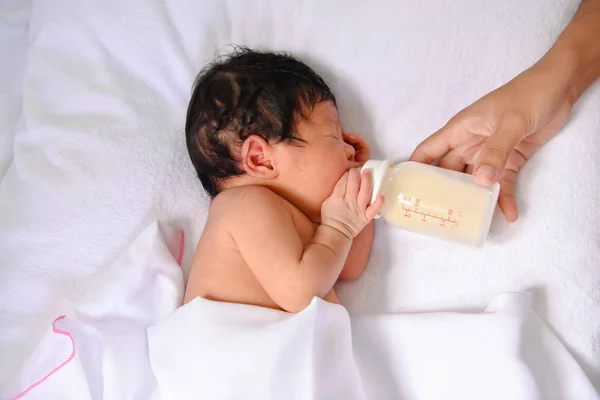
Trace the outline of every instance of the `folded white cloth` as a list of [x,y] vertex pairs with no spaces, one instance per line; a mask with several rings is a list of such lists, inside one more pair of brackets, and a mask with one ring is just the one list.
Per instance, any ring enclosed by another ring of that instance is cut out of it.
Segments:
[[350,399],[540,399],[532,374],[520,356],[520,343],[524,312],[529,308],[527,295],[514,296],[495,312],[471,315],[451,314],[411,315],[390,315],[359,318],[350,324],[349,315],[343,307],[315,298],[308,308],[296,315],[250,306],[214,302],[198,298],[178,310],[165,321],[148,330],[150,357],[162,398],[168,399]]
[[150,357],[162,398],[167,399],[324,399],[364,399],[362,383],[353,355],[350,319],[345,308],[316,299],[302,312],[294,314],[253,306],[218,302],[197,298],[148,331]]
[[153,374],[149,365],[146,335],[146,328],[167,316],[181,304],[183,293],[183,282],[181,270],[176,261],[180,262],[183,250],[183,232],[163,224],[152,223],[139,237],[109,271],[105,279],[85,296],[68,316],[58,316],[19,375],[18,389],[11,393],[4,393],[0,398],[31,399],[89,400],[144,399],[152,400],[155,389]]
[[[20,374],[19,390],[6,396],[12,399],[111,400],[260,399],[377,399],[433,400],[438,399],[560,399],[597,400],[598,396],[580,368],[550,332],[538,323],[536,332],[526,327],[539,322],[530,308],[530,295],[526,293],[501,295],[482,313],[467,314],[455,313],[399,314],[350,317],[344,307],[316,299],[302,312],[294,314],[253,306],[218,302],[197,298],[181,308],[184,278],[176,261],[181,261],[183,239],[181,231],[154,223],[142,233],[109,272],[105,280],[93,290],[66,316],[58,317]],[[540,351],[547,353],[546,362],[538,364]],[[542,349],[531,343],[551,343]]]

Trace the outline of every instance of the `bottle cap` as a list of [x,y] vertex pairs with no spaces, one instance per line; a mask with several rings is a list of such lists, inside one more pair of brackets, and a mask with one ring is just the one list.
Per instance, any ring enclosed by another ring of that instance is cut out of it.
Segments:
[[[393,167],[393,165],[390,161],[386,160],[369,160],[361,167],[361,173],[366,169],[370,169],[372,172],[372,178],[373,188],[371,202],[372,203],[374,202],[381,189],[382,184],[385,176],[389,169]],[[381,216],[379,213],[377,217]]]

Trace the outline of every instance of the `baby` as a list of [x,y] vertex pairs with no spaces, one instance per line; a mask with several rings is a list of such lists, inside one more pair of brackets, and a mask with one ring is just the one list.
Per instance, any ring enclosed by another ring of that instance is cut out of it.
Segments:
[[373,219],[384,203],[381,195],[371,204],[372,187],[370,171],[359,173],[357,169],[369,158],[369,146],[362,137],[344,132],[338,116],[335,97],[323,79],[305,64],[286,54],[239,49],[234,54],[217,60],[202,71],[197,78],[187,113],[186,137],[189,154],[203,187],[212,198],[206,225],[194,257],[186,290],[184,304],[199,296],[210,300],[248,304],[294,312],[300,312],[317,296],[331,302],[339,303],[333,287],[337,279],[354,279],[360,275],[367,263],[374,236]]

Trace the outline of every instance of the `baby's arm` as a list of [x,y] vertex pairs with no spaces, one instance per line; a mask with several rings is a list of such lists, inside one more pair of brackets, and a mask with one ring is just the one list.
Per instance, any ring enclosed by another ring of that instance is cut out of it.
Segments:
[[355,280],[361,275],[367,265],[374,240],[375,228],[372,220],[354,239],[346,261],[339,278],[343,280]]
[[242,256],[255,277],[272,300],[283,309],[290,312],[297,312],[305,308],[315,296],[323,297],[331,290],[341,271],[351,246],[352,239],[333,227],[326,225],[319,225],[310,243],[304,248],[292,219],[291,211],[281,198],[266,188],[250,187],[245,190],[245,195],[231,208],[234,213],[229,220],[233,222],[229,228]]
[[332,288],[339,276],[349,252],[352,240],[372,219],[383,203],[381,198],[369,207],[371,188],[370,175],[361,178],[355,170],[343,177],[330,198],[324,203],[322,211],[322,222],[316,230],[310,243],[304,248],[292,219],[291,211],[282,199],[267,189],[259,187],[246,187],[244,196],[240,196],[230,208],[231,212],[228,229],[236,243],[241,254],[255,277],[272,300],[286,311],[297,312],[305,308],[315,296],[323,298]]
[[[372,221],[355,237],[345,265],[339,278],[345,280],[353,280],[358,278],[362,273],[367,265],[374,239],[374,222]],[[364,138],[359,135],[347,132],[344,132],[344,141],[354,147],[355,151],[354,160],[361,166],[370,159],[370,148],[369,144]]]

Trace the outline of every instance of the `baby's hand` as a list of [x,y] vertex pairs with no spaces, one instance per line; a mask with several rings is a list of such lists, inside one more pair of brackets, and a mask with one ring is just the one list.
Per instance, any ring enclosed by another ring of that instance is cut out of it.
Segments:
[[355,150],[355,154],[354,158],[357,163],[361,166],[370,159],[370,147],[368,142],[362,137],[358,135],[352,133],[344,132],[343,135],[344,141],[352,146]]
[[369,222],[373,219],[383,206],[383,196],[379,194],[373,204],[369,205],[372,194],[372,176],[370,170],[365,170],[362,175],[355,169],[351,169],[343,175],[336,185],[332,194],[329,198],[324,201],[321,208],[321,224],[329,226],[339,231],[350,239],[356,237]]

